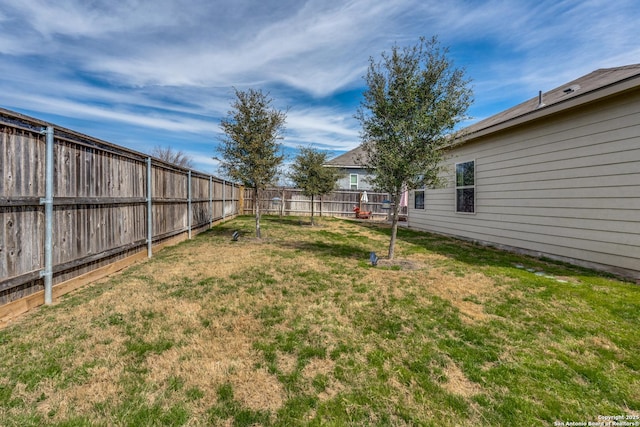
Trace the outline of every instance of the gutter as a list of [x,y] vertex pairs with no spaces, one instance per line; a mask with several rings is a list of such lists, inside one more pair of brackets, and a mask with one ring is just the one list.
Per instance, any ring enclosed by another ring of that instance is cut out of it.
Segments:
[[579,94],[567,99],[540,108],[534,109],[528,112],[502,122],[494,124],[471,133],[464,133],[464,129],[460,130],[461,135],[455,138],[450,147],[458,146],[466,143],[474,139],[517,126],[587,104],[629,91],[640,88],[640,74],[638,74],[627,78],[593,90]]

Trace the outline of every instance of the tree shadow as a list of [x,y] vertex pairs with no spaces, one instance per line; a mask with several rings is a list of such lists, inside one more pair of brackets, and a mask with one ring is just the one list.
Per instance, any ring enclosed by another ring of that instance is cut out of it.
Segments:
[[[608,273],[586,268],[576,265],[542,256],[538,257],[485,244],[469,240],[401,227],[398,227],[397,242],[415,245],[428,251],[445,257],[453,261],[476,267],[495,267],[521,269],[525,268],[552,273],[570,273],[586,277],[608,278],[625,281],[627,279]],[[390,239],[392,227],[388,224],[377,224],[355,223],[355,225],[366,228],[370,232],[386,236]]]
[[347,259],[368,260],[370,251],[362,247],[346,243],[334,242],[326,242],[320,241],[310,242],[306,241],[296,242],[287,241],[279,243],[280,247],[287,249],[306,251],[322,256],[343,259]]

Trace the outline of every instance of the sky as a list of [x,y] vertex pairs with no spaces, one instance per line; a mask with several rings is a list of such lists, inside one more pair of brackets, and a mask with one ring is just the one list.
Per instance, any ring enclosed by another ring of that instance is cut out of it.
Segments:
[[275,108],[288,111],[283,149],[290,163],[301,146],[327,151],[330,159],[354,148],[360,143],[360,124],[354,117],[366,87],[364,78],[371,57],[376,60],[393,46],[414,46],[421,36],[437,36],[456,68],[465,68],[475,99],[462,126],[469,125],[595,70],[640,62],[640,1],[629,0],[217,0],[0,0],[0,106],[147,154],[157,146],[181,150],[192,158],[198,171],[220,175],[215,157],[221,138],[220,120],[226,116],[234,99],[234,90],[260,89],[271,96]]

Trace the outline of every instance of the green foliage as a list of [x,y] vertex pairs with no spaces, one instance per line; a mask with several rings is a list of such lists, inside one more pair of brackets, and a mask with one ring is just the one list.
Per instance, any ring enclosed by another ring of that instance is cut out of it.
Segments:
[[280,145],[276,140],[281,139],[287,114],[271,107],[273,100],[259,90],[250,89],[246,92],[235,89],[236,100],[232,104],[232,109],[227,113],[227,117],[221,120],[220,126],[225,134],[220,152],[223,158],[222,168],[231,179],[242,182],[247,188],[262,188],[272,182],[283,159],[283,155],[278,155]]
[[448,134],[465,116],[466,111],[472,102],[472,93],[463,69],[456,69],[447,57],[448,49],[440,47],[436,37],[429,40],[422,38],[416,46],[402,48],[393,45],[390,53],[382,52],[382,59],[377,63],[372,57],[365,78],[368,87],[356,115],[362,126],[363,152],[362,163],[373,176],[370,180],[374,187],[389,193],[394,204],[394,221],[389,254],[392,259],[397,226],[397,212],[401,191],[437,185],[442,168],[443,148],[448,141]]
[[242,182],[246,187],[254,189],[254,206],[256,206],[256,236],[260,238],[260,227],[259,194],[261,190],[274,181],[284,156],[278,154],[280,147],[276,140],[282,139],[286,117],[286,113],[278,110],[271,106],[273,100],[259,90],[250,89],[246,91],[235,90],[236,100],[232,103],[232,107],[225,118],[221,120],[220,126],[225,135],[221,140],[223,144],[219,149],[222,159],[221,168],[232,180]]
[[299,147],[299,153],[291,167],[291,173],[288,175],[298,188],[302,189],[304,195],[311,198],[311,222],[313,225],[314,207],[314,197],[321,196],[329,193],[336,188],[337,181],[342,175],[338,169],[323,166],[327,161],[327,154],[309,147]]
[[308,197],[317,196],[321,196],[329,193],[335,189],[337,180],[341,177],[341,173],[335,168],[324,167],[323,165],[327,162],[327,154],[310,147],[300,147],[299,152],[291,169],[290,177],[297,187],[303,190],[303,194]]
[[364,93],[364,99],[356,115],[362,126],[364,158],[363,162],[374,175],[372,182],[379,189],[394,194],[404,186],[409,190],[436,183],[440,172],[443,147],[447,141],[447,135],[465,116],[466,111],[472,102],[472,94],[463,70],[455,68],[447,57],[448,50],[440,47],[436,37],[429,40],[422,38],[416,46],[402,48],[393,45],[390,55],[383,51],[381,62],[376,62],[371,58],[366,80],[368,88]]

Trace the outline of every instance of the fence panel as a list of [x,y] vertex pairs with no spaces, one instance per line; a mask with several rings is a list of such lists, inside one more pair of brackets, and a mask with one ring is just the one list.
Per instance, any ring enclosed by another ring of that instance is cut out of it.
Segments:
[[[383,208],[383,201],[389,199],[389,193],[367,192],[368,203],[362,203],[363,190],[337,190],[314,200],[314,215],[322,216],[355,217],[354,207],[359,207],[364,211],[371,211],[373,219],[386,220],[390,214],[389,210]],[[302,189],[288,188],[270,188],[261,192],[260,199],[260,208],[263,213],[273,215],[311,216],[311,198],[303,195]],[[245,189],[244,214],[251,214],[255,212],[252,189]]]
[[[54,126],[53,151],[54,181],[52,232],[53,260],[53,285],[57,284],[144,250],[147,244],[148,219],[147,190],[147,156],[73,131]],[[41,200],[45,195],[45,172],[46,138],[41,131],[50,124],[11,111],[0,109],[0,230],[0,306],[43,289],[41,274],[44,268],[45,216]],[[191,228],[198,231],[208,228],[212,221],[223,217],[223,198],[226,203],[226,217],[238,214],[239,186],[199,173],[191,173],[191,200],[189,196],[189,172],[153,158],[151,164],[152,240],[156,243],[188,231],[189,205],[191,201]]]
[[36,129],[22,128],[0,124],[0,169],[2,173],[0,184],[0,266],[1,276],[9,279],[22,277],[23,279],[0,282],[0,299],[11,287],[16,287],[15,293],[21,296],[29,293],[28,288],[35,287],[42,289],[43,285],[39,277],[39,271],[43,262],[44,209],[40,204],[40,198],[44,196],[45,183],[42,159],[45,155],[45,138]]
[[166,165],[154,163],[152,167],[152,200],[154,240],[170,237],[181,233],[187,230],[188,224],[188,171],[174,169]]
[[191,195],[192,199],[192,229],[198,229],[209,226],[211,222],[212,216],[210,209],[210,199],[209,194],[210,182],[209,177],[206,176],[192,175],[192,182],[191,187],[192,191]]

